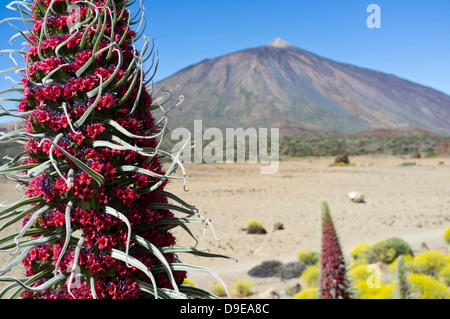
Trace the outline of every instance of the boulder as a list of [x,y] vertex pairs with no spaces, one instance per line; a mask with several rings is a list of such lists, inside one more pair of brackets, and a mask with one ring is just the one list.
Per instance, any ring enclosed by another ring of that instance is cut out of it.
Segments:
[[278,230],[282,230],[284,229],[284,225],[280,222],[276,222],[273,227],[274,232],[275,231]]
[[264,278],[276,276],[280,276],[280,273],[283,268],[283,264],[279,261],[273,260],[269,261],[266,261],[257,266],[254,267],[247,272],[249,276],[260,278]]
[[289,263],[288,263],[284,266],[282,271],[283,279],[286,279],[299,278],[308,266],[305,263],[301,262],[291,262]]
[[421,157],[421,156],[420,152],[417,152],[413,154],[412,153],[411,158],[417,159],[420,159]]
[[306,263],[295,261],[297,262],[290,262],[285,265],[281,262],[276,260],[271,260],[269,261],[264,261],[259,265],[254,267],[247,272],[249,276],[260,278],[274,277],[278,277],[282,276],[283,279],[299,278],[304,271],[307,267]]
[[364,203],[365,201],[364,195],[357,192],[350,192],[349,195],[348,195],[351,201],[357,203]]
[[349,164],[350,162],[348,156],[346,154],[342,154],[338,156],[335,159],[335,164],[343,163],[345,164]]

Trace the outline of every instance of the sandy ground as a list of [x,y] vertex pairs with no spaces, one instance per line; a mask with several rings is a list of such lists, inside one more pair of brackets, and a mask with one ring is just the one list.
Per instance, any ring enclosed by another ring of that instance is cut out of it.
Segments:
[[[231,260],[207,259],[198,257],[180,256],[183,262],[207,266],[223,278],[229,286],[237,279],[249,280],[254,284],[255,296],[266,296],[268,291],[275,290],[281,295],[285,288],[294,286],[299,280],[282,281],[278,278],[256,278],[248,276],[247,271],[266,260],[278,260],[286,263],[296,260],[297,251],[305,249],[320,251],[320,203],[325,200],[330,208],[343,250],[346,254],[359,243],[394,237],[399,237],[409,242],[415,250],[420,250],[423,242],[430,248],[446,247],[442,234],[450,224],[450,159],[439,158],[413,160],[408,158],[390,157],[352,157],[350,162],[355,162],[357,166],[339,167],[329,167],[334,158],[300,159],[280,162],[279,172],[272,175],[260,175],[260,164],[223,164],[207,165],[191,164],[186,166],[187,172],[192,175],[187,184],[188,192],[183,192],[180,182],[172,182],[167,188],[198,208],[200,213],[212,220],[215,232],[221,241],[216,241],[211,232],[207,231],[205,239],[199,241],[198,248],[209,248],[213,252],[237,258],[237,263]],[[268,232],[264,235],[251,235],[242,230],[251,218],[259,219]],[[191,273],[190,277],[196,285],[209,289],[215,280],[209,274]],[[359,205],[349,200],[348,193],[353,191],[363,193],[367,202]],[[179,245],[193,244],[193,239],[180,232]],[[273,225],[280,221],[284,226],[284,230],[273,231]],[[410,161],[416,162],[416,166],[399,166]],[[198,229],[197,233],[201,238],[204,229]]]
[[[209,248],[211,252],[232,257],[238,260],[199,257],[186,254],[178,256],[183,262],[210,268],[230,286],[237,279],[250,280],[254,285],[255,297],[264,298],[268,291],[275,290],[282,296],[285,289],[299,283],[299,279],[282,280],[278,277],[256,278],[248,276],[247,271],[264,261],[277,260],[285,263],[295,261],[298,250],[308,249],[320,251],[320,203],[325,200],[330,208],[343,250],[347,254],[358,243],[399,236],[409,242],[415,250],[420,250],[423,242],[432,249],[446,247],[442,234],[450,224],[450,158],[413,159],[396,157],[351,157],[349,158],[357,166],[339,167],[329,167],[334,158],[293,159],[280,162],[278,173],[271,175],[260,175],[261,164],[185,164],[188,175],[187,192],[183,191],[182,181],[171,181],[166,190],[174,193],[199,209],[199,213],[211,219],[219,241],[215,240],[211,229],[207,229],[205,237],[198,242],[197,248]],[[193,272],[188,275],[196,286],[210,290],[216,279],[208,273]],[[11,202],[22,195],[13,189],[15,184],[3,181],[0,185],[0,200]],[[259,219],[267,231],[266,235],[249,235],[244,229],[249,219]],[[195,241],[184,231],[180,229],[175,231],[179,246],[195,245]],[[367,203],[357,204],[349,200],[348,193],[353,191],[363,193]],[[197,238],[203,237],[203,226],[194,224],[190,228]],[[273,225],[278,222],[284,225],[284,230],[273,230]],[[416,166],[399,166],[405,162],[416,162]],[[8,254],[2,253],[0,257],[1,265],[6,259]]]

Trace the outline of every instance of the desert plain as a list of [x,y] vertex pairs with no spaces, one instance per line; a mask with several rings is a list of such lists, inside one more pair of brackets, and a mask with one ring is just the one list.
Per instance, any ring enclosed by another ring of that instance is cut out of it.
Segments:
[[[166,189],[197,208],[200,214],[212,221],[213,229],[209,226],[204,234],[203,224],[190,224],[189,228],[197,241],[181,228],[174,230],[178,246],[193,246],[233,258],[207,258],[186,254],[177,256],[183,263],[209,268],[229,286],[239,278],[253,283],[254,298],[264,298],[274,291],[280,296],[285,296],[284,290],[299,283],[299,278],[285,279],[276,276],[265,278],[256,278],[249,275],[249,270],[265,261],[277,260],[283,263],[295,262],[298,250],[320,251],[321,238],[320,203],[326,200],[330,209],[343,251],[349,260],[348,254],[358,243],[396,237],[406,240],[416,252],[426,247],[448,251],[442,234],[450,224],[450,158],[441,157],[414,159],[397,156],[356,156],[349,159],[356,165],[346,166],[330,166],[335,159],[331,157],[285,159],[279,162],[279,169],[275,174],[263,175],[260,170],[265,164],[242,163],[226,164],[183,164],[189,177],[184,191],[182,180],[171,180]],[[0,185],[0,202],[11,203],[24,195],[15,190],[15,183],[2,179]],[[189,273],[188,278],[198,287],[211,291],[213,283],[217,281],[210,273],[198,271]],[[248,234],[245,228],[249,219],[258,219],[266,230],[266,234]],[[354,203],[349,198],[350,191],[364,194],[365,203]],[[0,236],[18,229],[20,225],[1,231]],[[2,266],[8,257],[7,253],[1,252],[0,259]],[[283,225],[282,229],[273,229],[276,223]],[[13,272],[20,275],[20,267]],[[176,216],[185,217],[180,213],[174,212]],[[412,162],[416,165],[402,165]]]

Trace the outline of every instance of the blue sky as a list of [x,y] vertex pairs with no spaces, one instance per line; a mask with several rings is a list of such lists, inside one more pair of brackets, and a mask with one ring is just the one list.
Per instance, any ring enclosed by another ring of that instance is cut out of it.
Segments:
[[[342,0],[338,1],[312,0],[175,0],[167,1],[145,0],[145,14],[147,21],[146,35],[151,39],[156,38],[156,48],[159,53],[160,64],[155,80],[160,80],[187,66],[194,64],[208,58],[212,58],[243,49],[267,45],[277,36],[298,47],[330,59],[392,74],[438,90],[450,95],[450,1],[446,0]],[[367,5],[378,4],[381,10],[381,28],[368,29],[366,19],[371,14],[366,12]],[[0,40],[4,48],[9,48],[8,41],[11,35],[17,32],[4,22],[0,27]],[[10,65],[9,57],[0,57],[0,65],[2,69]],[[9,83],[0,74],[0,89],[8,87]],[[10,11],[1,6],[0,19],[10,15]],[[134,13],[138,11],[136,5],[131,8]],[[6,5],[10,1],[0,0]]]

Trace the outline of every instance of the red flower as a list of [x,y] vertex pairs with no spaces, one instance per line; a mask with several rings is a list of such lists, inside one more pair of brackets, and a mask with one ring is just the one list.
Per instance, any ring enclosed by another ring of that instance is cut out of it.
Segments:
[[77,132],[75,133],[71,131],[69,134],[69,136],[71,136],[78,145],[82,145],[81,144],[85,138],[85,137],[82,132]]
[[103,127],[103,125],[99,123],[94,123],[96,124],[88,125],[87,128],[87,136],[93,139],[96,139],[99,135],[105,131],[105,127]]

